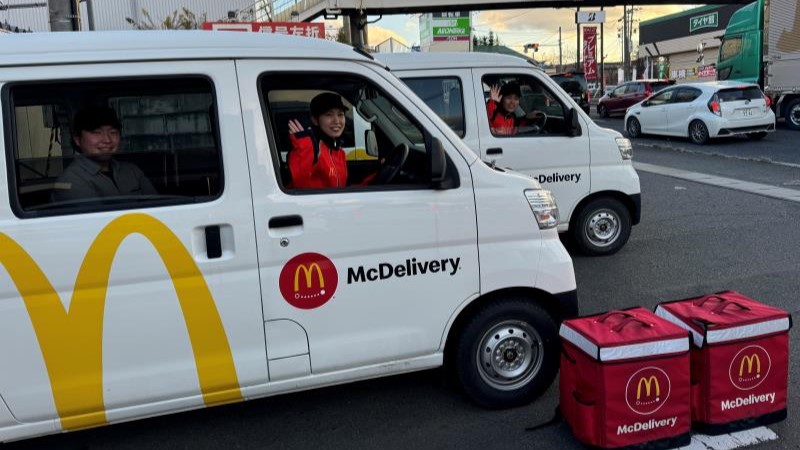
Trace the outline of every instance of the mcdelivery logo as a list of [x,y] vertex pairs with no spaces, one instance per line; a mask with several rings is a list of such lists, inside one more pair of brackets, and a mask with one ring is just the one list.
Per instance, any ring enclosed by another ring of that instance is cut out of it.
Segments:
[[763,347],[756,345],[750,345],[740,350],[732,359],[729,369],[729,376],[732,383],[738,390],[751,390],[762,384],[769,374],[771,367],[771,359],[768,352]]
[[338,286],[338,273],[335,266],[330,259],[323,255],[316,253],[302,253],[292,258],[284,265],[279,278],[279,285],[281,293],[286,301],[294,307],[302,309],[313,309],[322,306],[332,298]]
[[633,374],[628,380],[626,388],[626,401],[630,409],[636,413],[642,415],[647,415],[652,414],[659,410],[666,402],[670,394],[671,386],[670,380],[667,374],[662,369],[652,366],[641,369]]

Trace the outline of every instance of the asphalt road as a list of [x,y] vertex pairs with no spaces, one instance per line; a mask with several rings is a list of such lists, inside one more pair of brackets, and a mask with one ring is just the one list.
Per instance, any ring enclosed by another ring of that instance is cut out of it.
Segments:
[[[581,448],[563,423],[528,432],[526,427],[547,422],[557,404],[557,384],[531,406],[505,411],[485,411],[474,406],[446,383],[440,370],[433,370],[236,404],[9,444],[7,449],[139,449],[362,448],[402,449],[455,448],[463,449],[510,448],[556,448],[564,450]],[[746,193],[640,172],[643,196],[643,218],[626,247],[616,255],[604,258],[574,257],[582,314],[637,305],[653,308],[658,302],[731,289],[791,311],[799,318],[800,266],[800,203],[777,200]],[[698,171],[715,171],[724,176],[754,177],[789,187],[794,167],[756,161],[762,155],[781,157],[781,163],[800,163],[800,150],[791,142],[800,136],[782,129],[761,142],[723,142],[698,149],[687,141],[649,138],[634,141],[636,160]],[[795,413],[800,409],[800,398],[794,381],[790,383],[789,420],[771,427],[781,438],[760,448],[800,449],[800,434]],[[800,347],[795,329],[790,343],[790,380],[800,380]],[[757,158],[742,158],[745,153]]]

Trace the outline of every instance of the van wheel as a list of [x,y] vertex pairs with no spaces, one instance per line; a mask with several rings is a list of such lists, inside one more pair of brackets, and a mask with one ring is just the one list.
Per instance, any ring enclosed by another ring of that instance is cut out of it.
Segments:
[[700,120],[696,120],[691,122],[689,126],[689,136],[693,143],[698,145],[702,145],[708,142],[709,138],[709,133],[707,128],[705,124]]
[[464,328],[456,344],[454,363],[458,381],[468,397],[480,406],[491,409],[502,409],[525,405],[536,399],[550,386],[558,370],[559,356],[559,345],[555,322],[546,312],[526,298],[516,297],[496,301],[477,311]]
[[598,105],[597,109],[598,111],[598,115],[602,118],[608,118],[609,116],[609,114],[607,108],[603,105]]
[[637,138],[641,136],[641,125],[639,121],[634,117],[629,119],[626,127],[628,136],[633,139],[633,138]]
[[630,213],[626,207],[618,200],[608,197],[603,197],[590,201],[579,213],[572,229],[573,238],[580,253],[591,256],[604,256],[614,254],[624,246],[630,235],[632,227]]

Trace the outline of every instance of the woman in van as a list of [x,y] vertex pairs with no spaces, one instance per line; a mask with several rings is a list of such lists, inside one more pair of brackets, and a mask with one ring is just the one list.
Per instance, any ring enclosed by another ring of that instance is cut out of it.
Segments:
[[527,126],[526,119],[537,119],[542,116],[542,112],[538,111],[532,111],[521,117],[516,117],[516,111],[519,106],[521,94],[520,86],[515,82],[510,82],[505,84],[501,87],[497,85],[491,86],[490,98],[486,106],[491,130],[494,135],[500,135],[511,136],[515,135],[519,132],[519,128]]
[[289,131],[292,148],[288,155],[288,164],[291,175],[291,188],[319,188],[346,187],[348,175],[345,152],[342,147],[341,137],[346,125],[345,114],[347,109],[339,95],[332,93],[322,93],[313,98],[310,104],[310,112],[313,125],[309,130],[305,130],[301,123],[295,119],[289,121]]

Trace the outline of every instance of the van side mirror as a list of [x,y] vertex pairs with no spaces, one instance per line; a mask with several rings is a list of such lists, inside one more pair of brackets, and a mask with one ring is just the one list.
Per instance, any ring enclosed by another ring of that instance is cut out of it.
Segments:
[[450,189],[454,187],[452,179],[447,176],[447,156],[442,143],[438,138],[433,138],[430,156],[431,184],[433,188],[439,190]]
[[365,130],[365,150],[367,155],[378,158],[379,154],[377,140],[374,130],[370,129]]
[[580,120],[579,122],[578,112],[573,108],[569,108],[567,116],[567,125],[568,123],[567,135],[570,137],[575,137],[581,135]]

